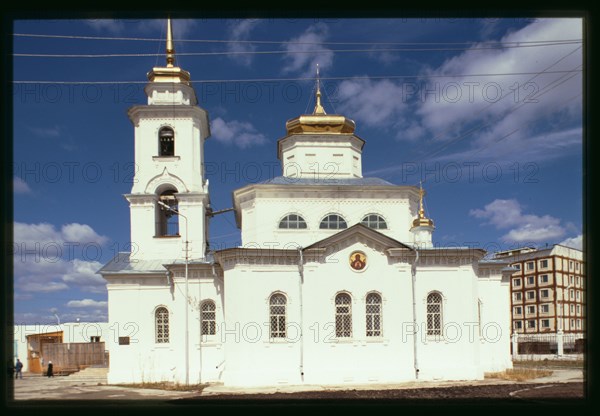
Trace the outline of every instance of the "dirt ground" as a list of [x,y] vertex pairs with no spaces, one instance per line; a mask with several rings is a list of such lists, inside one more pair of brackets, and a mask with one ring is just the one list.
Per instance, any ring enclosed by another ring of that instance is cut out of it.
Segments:
[[584,382],[570,382],[553,384],[541,383],[523,383],[475,386],[432,387],[416,389],[359,390],[321,391],[308,391],[304,392],[257,394],[224,394],[205,396],[199,396],[181,400],[186,402],[198,400],[215,401],[226,400],[230,401],[243,400],[259,401],[264,400],[362,400],[381,400],[386,401],[409,400],[465,400],[469,401],[478,400],[500,399],[521,400],[529,401],[533,399],[544,402],[553,400],[578,399],[584,399]]

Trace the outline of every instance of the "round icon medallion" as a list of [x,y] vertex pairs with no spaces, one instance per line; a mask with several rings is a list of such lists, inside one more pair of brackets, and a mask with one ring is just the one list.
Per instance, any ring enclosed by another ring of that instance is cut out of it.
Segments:
[[353,270],[360,271],[365,269],[367,264],[367,259],[366,254],[360,251],[355,251],[353,252],[352,252],[349,258],[349,262],[350,266]]

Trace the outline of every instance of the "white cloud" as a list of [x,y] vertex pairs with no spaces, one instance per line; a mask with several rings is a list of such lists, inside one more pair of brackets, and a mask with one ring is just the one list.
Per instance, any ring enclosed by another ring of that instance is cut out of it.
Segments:
[[29,186],[24,180],[19,177],[15,176],[14,178],[13,176],[13,192],[16,194],[31,194],[32,192],[31,188]]
[[[444,62],[440,67],[424,71],[423,83],[419,87],[421,94],[417,94],[417,112],[422,124],[437,141],[446,141],[460,136],[456,131],[464,132],[473,127],[482,127],[457,143],[468,143],[471,150],[477,151],[481,150],[489,156],[495,151],[507,157],[519,157],[524,149],[529,149],[533,160],[543,160],[560,156],[566,147],[572,148],[582,142],[581,134],[575,135],[571,133],[580,132],[582,99],[574,97],[581,93],[581,74],[559,74],[508,76],[441,78],[436,76],[463,74],[534,73],[545,71],[562,71],[573,70],[582,65],[582,52],[578,44],[480,50],[486,44],[477,44],[470,49]],[[519,30],[502,37],[501,42],[519,42],[570,39],[582,39],[581,19],[539,19]],[[569,140],[565,143],[559,140],[560,132],[569,132]],[[423,95],[425,88],[437,92]],[[526,97],[532,101],[523,104]],[[449,159],[458,157],[450,154]],[[509,137],[501,139],[511,132]]]
[[90,19],[85,21],[86,24],[91,27],[95,30],[99,32],[107,31],[112,34],[120,34],[123,30],[125,26],[123,20],[109,19]]
[[108,239],[107,237],[98,235],[89,225],[76,223],[70,223],[62,226],[61,232],[63,237],[65,241],[72,242],[77,242],[86,244],[91,243],[104,244]]
[[333,65],[334,52],[330,49],[324,46],[323,43],[327,37],[328,33],[328,26],[321,22],[308,27],[300,36],[290,39],[285,48],[288,53],[283,56],[286,63],[283,69],[284,72],[298,72],[305,76],[310,77],[315,76],[316,70],[316,65],[319,64],[320,69],[324,70],[329,68]]
[[389,80],[374,81],[369,79],[357,79],[341,81],[338,89],[339,105],[340,112],[350,117],[359,122],[372,126],[397,125],[404,116],[406,105],[402,98],[402,87]]
[[267,140],[263,134],[258,132],[252,124],[247,122],[242,122],[234,120],[226,122],[222,118],[218,117],[211,122],[211,135],[219,142],[229,145],[233,144],[243,149],[256,145],[260,145],[266,143]]
[[68,302],[66,306],[72,308],[106,308],[107,306],[107,302],[105,301],[97,301],[90,299],[83,299],[81,300],[72,300]]
[[62,135],[62,128],[56,125],[51,127],[32,127],[28,126],[27,128],[35,135],[41,138],[54,138],[58,137]]
[[251,33],[254,28],[262,22],[256,19],[246,19],[242,20],[235,20],[229,23],[228,26],[229,38],[232,42],[227,44],[227,50],[234,53],[228,56],[232,60],[243,65],[248,66],[253,62],[253,54],[238,53],[241,52],[252,52],[256,50],[256,45],[249,43],[241,43],[238,41],[244,41],[248,40]]
[[583,238],[582,234],[577,235],[579,236],[568,238],[559,243],[559,244],[570,247],[580,250],[583,250]]
[[[13,262],[15,277],[15,287],[18,292],[51,292],[65,290],[75,285],[84,292],[103,293],[106,289],[106,282],[95,272],[103,265],[94,259],[81,260],[75,257],[100,255],[99,250],[89,250],[92,244],[101,245],[108,241],[107,237],[99,235],[88,225],[73,223],[64,225],[59,232],[51,223],[30,224],[14,222],[14,231]],[[88,247],[87,251],[81,251],[81,247]]]
[[[161,34],[166,38],[166,19],[91,19],[84,22],[98,32],[108,32],[114,35],[121,34],[128,25],[133,32],[156,35]],[[172,19],[172,25],[174,41],[184,38],[188,35],[197,24],[197,21],[190,19]]]
[[474,209],[470,211],[470,215],[483,220],[487,220],[487,224],[493,225],[498,229],[513,228],[501,238],[506,241],[513,242],[532,242],[553,240],[562,237],[565,233],[564,227],[560,224],[560,220],[549,215],[539,216],[531,214],[524,214],[521,206],[517,200],[511,199],[507,200],[497,199],[488,204],[482,209]]

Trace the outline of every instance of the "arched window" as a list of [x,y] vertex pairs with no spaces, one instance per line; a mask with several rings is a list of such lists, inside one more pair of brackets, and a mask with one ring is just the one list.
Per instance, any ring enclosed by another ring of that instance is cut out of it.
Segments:
[[377,214],[368,214],[362,219],[361,224],[373,229],[388,229],[387,224],[383,217]]
[[442,297],[440,293],[436,292],[431,292],[427,297],[427,335],[435,335],[442,336]]
[[162,127],[159,131],[159,156],[175,156],[174,149],[174,130],[170,127]]
[[282,294],[276,293],[278,294],[273,294],[270,298],[269,303],[270,311],[269,309],[270,317],[270,338],[286,338],[286,305],[287,301],[286,297]]
[[279,224],[279,229],[306,229],[307,225],[303,217],[299,215],[295,214],[289,214],[282,219]]
[[336,214],[329,214],[320,222],[320,229],[343,229],[347,228],[347,224],[345,220],[340,216]]
[[382,313],[381,308],[382,304],[382,300],[380,295],[376,293],[368,293],[366,300],[366,337],[382,337]]
[[169,343],[169,313],[166,307],[158,307],[155,312],[155,343]]
[[201,335],[214,335],[216,332],[216,308],[215,304],[211,299],[202,303],[201,308]]
[[345,293],[341,293],[336,296],[335,301],[335,309],[336,307],[335,315],[336,333],[336,337],[341,338],[348,338],[352,336],[352,321],[351,302],[351,298],[349,294]]
[[167,205],[169,208],[159,204],[157,204],[157,226],[156,235],[160,237],[165,236],[179,236],[179,217],[176,212],[178,212],[178,201],[176,197],[176,190],[166,190],[160,194],[159,201]]

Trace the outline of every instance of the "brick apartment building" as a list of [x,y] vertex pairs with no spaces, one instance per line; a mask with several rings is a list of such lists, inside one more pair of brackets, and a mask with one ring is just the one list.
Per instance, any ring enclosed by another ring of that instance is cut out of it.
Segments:
[[586,328],[586,286],[585,265],[582,251],[557,244],[551,247],[540,249],[528,247],[495,253],[495,259],[511,259],[511,265],[518,269],[512,276],[510,284],[511,292],[511,319],[513,331],[522,334],[542,334],[555,333],[561,329],[567,334],[583,335]]

